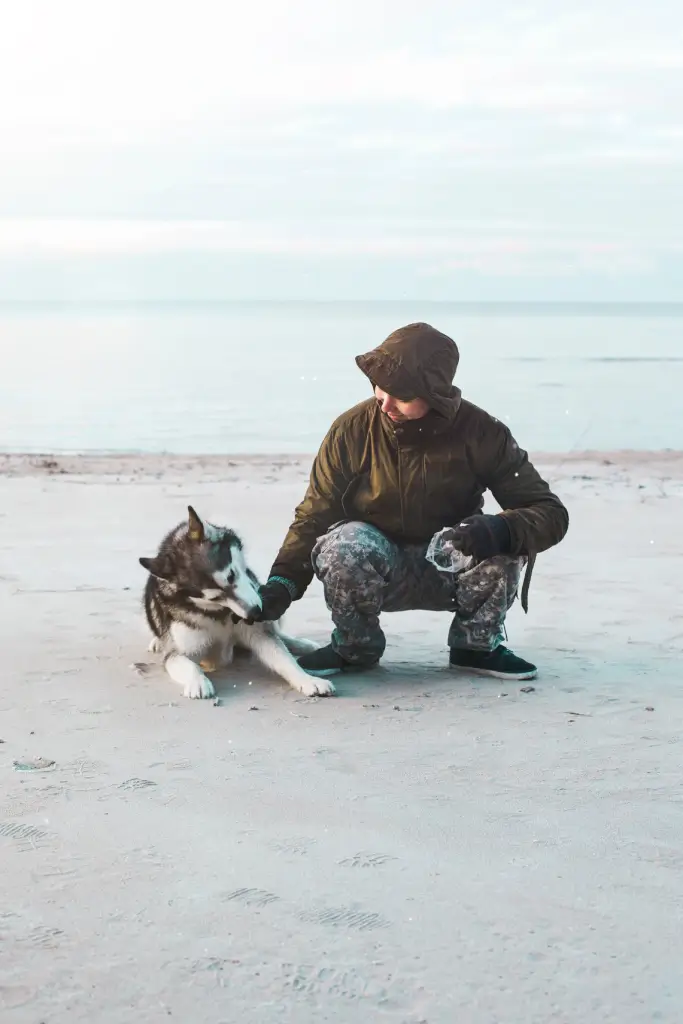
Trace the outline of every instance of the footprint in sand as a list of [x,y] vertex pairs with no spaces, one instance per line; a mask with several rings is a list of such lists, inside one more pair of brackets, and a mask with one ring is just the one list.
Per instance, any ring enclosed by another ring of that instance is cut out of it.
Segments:
[[317,923],[328,926],[361,931],[365,931],[388,928],[391,922],[378,913],[370,912],[355,906],[349,907],[335,907],[303,912],[298,915],[299,919],[304,922]]
[[361,852],[337,862],[340,866],[358,868],[370,868],[379,867],[389,862],[397,859],[395,856],[378,853],[365,853]]
[[154,781],[137,778],[132,778],[127,780],[126,780],[119,785],[118,789],[128,791],[135,791],[147,789],[157,785]]
[[14,841],[22,851],[28,851],[44,847],[49,844],[49,838],[48,834],[35,826],[28,824],[6,822],[0,824],[0,838],[8,839]]
[[30,945],[48,949],[54,949],[58,947],[62,938],[64,937],[64,932],[57,928],[53,928],[42,926],[36,926],[23,941],[27,941]]
[[225,894],[221,896],[222,901],[227,902],[237,902],[250,907],[263,907],[280,900],[278,896],[265,890],[254,888],[242,888]]
[[316,842],[316,840],[308,837],[292,837],[279,840],[269,841],[268,846],[277,853],[296,855],[302,856],[307,854]]

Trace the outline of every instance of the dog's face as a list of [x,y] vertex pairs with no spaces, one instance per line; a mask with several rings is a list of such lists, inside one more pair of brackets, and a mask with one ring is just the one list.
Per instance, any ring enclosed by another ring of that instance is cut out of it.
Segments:
[[182,594],[199,609],[209,612],[228,608],[241,618],[250,618],[259,612],[262,606],[256,578],[246,564],[240,538],[231,530],[203,522],[190,506],[188,522],[177,528],[155,558],[139,558],[140,564],[150,573],[173,587],[175,594]]

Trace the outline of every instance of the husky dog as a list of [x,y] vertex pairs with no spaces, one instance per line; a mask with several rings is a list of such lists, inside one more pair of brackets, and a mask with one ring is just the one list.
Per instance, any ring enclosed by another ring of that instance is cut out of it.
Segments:
[[332,694],[335,689],[328,681],[308,675],[293,657],[318,648],[313,642],[286,636],[277,622],[253,622],[252,616],[260,611],[259,582],[246,563],[241,540],[232,530],[203,522],[190,506],[188,521],[180,524],[167,535],[154,558],[140,557],[139,562],[149,573],[144,595],[146,619],[153,635],[149,650],[163,654],[167,674],[183,687],[184,695],[190,698],[211,698],[216,691],[206,674],[231,664],[235,646],[252,651],[263,665],[275,672],[296,690],[308,696]]

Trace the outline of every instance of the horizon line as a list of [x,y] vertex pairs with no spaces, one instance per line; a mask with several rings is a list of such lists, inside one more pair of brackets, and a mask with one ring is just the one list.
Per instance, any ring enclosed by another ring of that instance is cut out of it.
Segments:
[[265,305],[355,305],[359,306],[380,305],[432,305],[456,307],[591,307],[595,308],[654,307],[683,308],[683,300],[677,299],[507,299],[459,299],[413,298],[376,298],[370,299],[348,298],[252,298],[178,298],[58,299],[41,298],[31,299],[0,299],[0,307],[25,307],[48,306],[52,307],[93,306],[202,306]]

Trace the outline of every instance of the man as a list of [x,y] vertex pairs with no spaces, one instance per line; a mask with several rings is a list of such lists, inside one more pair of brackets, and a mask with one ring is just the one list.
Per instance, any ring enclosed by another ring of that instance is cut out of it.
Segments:
[[[338,671],[375,666],[385,650],[385,638],[379,623],[380,612],[419,609],[451,611],[454,615],[448,636],[451,667],[512,680],[534,678],[537,668],[502,645],[505,616],[517,594],[522,566],[527,565],[522,601],[526,612],[529,577],[536,554],[560,542],[568,529],[568,513],[502,423],[464,399],[453,381],[460,356],[454,341],[425,323],[416,323],[395,331],[378,347],[355,360],[374,388],[374,396],[343,414],[333,423],[313,464],[308,488],[261,593],[263,620],[277,619],[303,594],[315,573],[321,581],[335,628],[329,645],[299,658],[302,668],[314,675],[330,675]],[[474,559],[474,566],[459,574],[440,570],[424,558],[431,538],[444,527],[453,527],[449,534],[453,547]],[[482,514],[484,491],[490,490],[503,511],[494,515]]]

